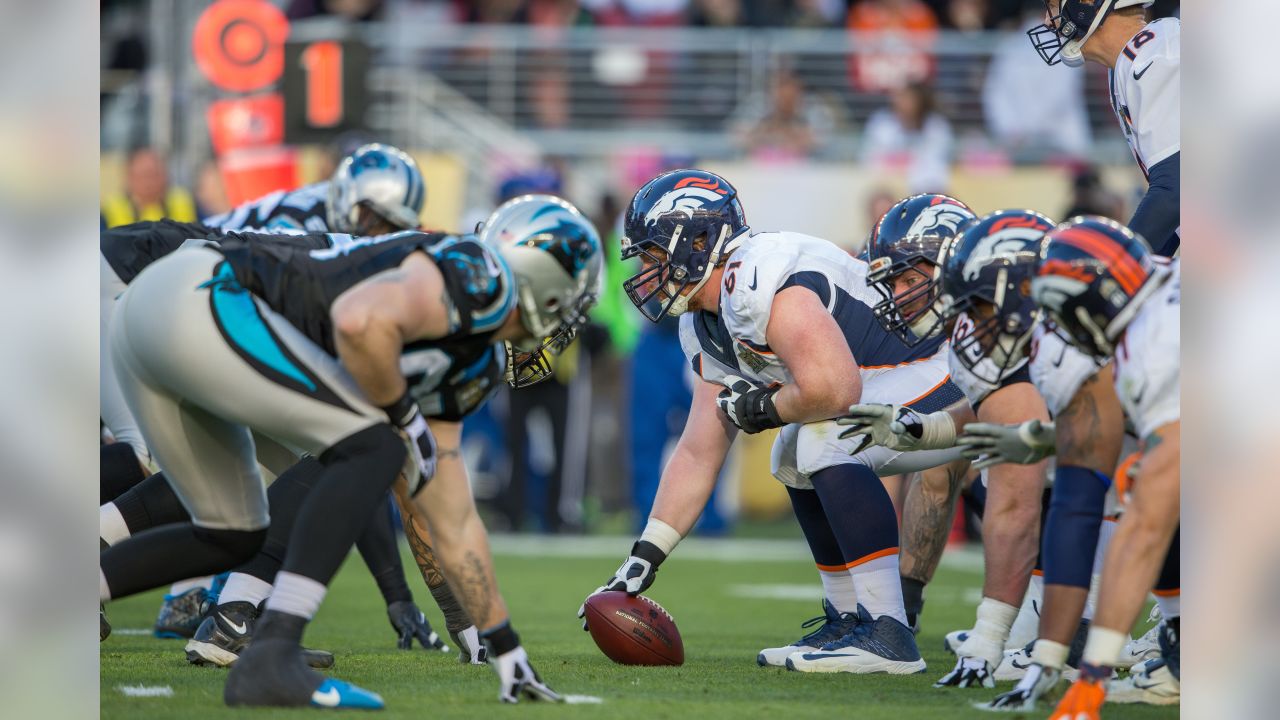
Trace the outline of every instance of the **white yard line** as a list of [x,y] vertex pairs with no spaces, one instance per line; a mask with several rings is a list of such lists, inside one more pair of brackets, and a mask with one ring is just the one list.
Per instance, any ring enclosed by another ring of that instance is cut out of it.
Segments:
[[130,686],[121,685],[116,688],[127,697],[174,697],[174,690],[168,686],[144,686],[140,685]]

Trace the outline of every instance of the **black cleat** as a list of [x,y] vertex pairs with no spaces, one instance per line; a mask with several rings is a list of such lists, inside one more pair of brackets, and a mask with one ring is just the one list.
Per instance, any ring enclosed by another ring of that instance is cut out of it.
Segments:
[[[209,613],[185,648],[188,662],[203,666],[230,667],[235,664],[252,639],[254,628],[262,609],[244,601],[234,601],[217,605]],[[325,669],[334,666],[334,655],[326,651],[302,649],[304,663],[313,668]]]

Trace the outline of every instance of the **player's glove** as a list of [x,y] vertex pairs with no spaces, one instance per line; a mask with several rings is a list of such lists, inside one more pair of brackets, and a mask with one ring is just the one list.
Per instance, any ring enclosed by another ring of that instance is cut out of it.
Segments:
[[410,472],[407,467],[405,472],[410,497],[414,496],[424,487],[434,474],[437,461],[437,452],[434,438],[417,404],[407,391],[395,404],[382,408],[406,440],[416,472]]
[[1024,422],[1018,425],[1003,425],[984,423],[967,424],[958,439],[962,456],[975,461],[972,466],[976,469],[983,469],[1000,463],[1033,464],[1055,453],[1056,441],[1053,423],[1043,423],[1038,419]]
[[1025,674],[1013,690],[999,695],[990,702],[986,707],[993,710],[1018,711],[1034,711],[1039,699],[1048,695],[1058,683],[1061,677],[1060,670],[1045,667],[1037,663],[1032,663],[1026,670]]
[[487,665],[487,651],[479,637],[478,629],[473,625],[455,633],[449,634],[459,649],[458,661],[463,664],[478,665]]
[[1110,675],[1110,669],[1086,665],[1081,666],[1077,680],[1072,684],[1051,714],[1049,720],[1099,720],[1101,707],[1105,699],[1107,679]]
[[394,601],[386,607],[391,625],[398,636],[397,647],[404,650],[412,649],[415,637],[423,648],[449,652],[449,647],[443,643],[438,635],[431,627],[425,616],[412,601]]
[[986,659],[975,657],[959,657],[953,670],[934,683],[934,688],[949,687],[957,687],[961,688],[978,687],[995,688],[994,671]]
[[534,701],[562,702],[561,696],[545,684],[531,665],[526,652],[520,644],[518,637],[507,621],[480,634],[487,649],[489,662],[500,677],[500,702],[517,704],[522,696]]
[[851,427],[839,435],[841,439],[858,436],[858,442],[849,454],[856,454],[870,447],[879,446],[902,451],[947,448],[955,444],[955,426],[951,415],[944,411],[921,415],[909,407],[887,404],[854,404],[849,407],[849,414],[836,420],[837,424]]
[[734,425],[750,435],[767,429],[779,427],[786,424],[778,415],[773,399],[781,387],[757,388],[745,379],[735,376],[728,376],[723,379],[727,387],[718,395],[717,404]]
[[[645,540],[635,542],[630,555],[622,564],[612,577],[589,595],[607,591],[623,591],[633,596],[640,594],[649,588],[654,582],[659,565],[665,560],[666,554],[654,544]],[[583,631],[588,630],[585,614],[585,600],[578,610],[577,616],[583,620]]]

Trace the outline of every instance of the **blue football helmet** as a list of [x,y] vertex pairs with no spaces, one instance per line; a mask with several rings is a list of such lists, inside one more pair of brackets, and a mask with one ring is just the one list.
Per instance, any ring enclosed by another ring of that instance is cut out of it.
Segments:
[[1169,272],[1167,265],[1156,262],[1145,241],[1126,227],[1112,220],[1097,216],[1078,216],[1058,226],[1045,236],[1036,273],[1031,282],[1032,298],[1045,312],[1057,331],[1083,352],[1097,359],[1109,358],[1114,354],[1115,343],[1147,297],[1159,287]]
[[[885,330],[898,336],[910,347],[939,334],[943,326],[939,283],[943,263],[948,246],[976,217],[967,205],[949,196],[940,194],[920,194],[898,201],[875,225],[866,246],[868,261],[867,283],[880,293],[884,299],[873,307],[873,313]],[[895,296],[894,281],[901,276],[919,280],[902,293]]]
[[367,235],[376,219],[361,217],[360,208],[365,207],[397,229],[410,229],[419,226],[419,217],[425,201],[425,182],[416,162],[407,154],[393,146],[371,143],[360,147],[341,162],[330,180],[327,207],[328,224],[332,231],[360,235]]
[[481,227],[478,239],[494,249],[510,268],[516,279],[521,321],[531,340],[508,347],[508,382],[517,387],[533,384],[549,376],[552,370],[546,353],[558,354],[568,346],[588,320],[588,312],[597,301],[603,265],[602,245],[595,227],[575,206],[560,198],[548,195],[524,195],[510,200],[494,211]]
[[637,191],[624,215],[621,259],[640,258],[642,265],[640,271],[625,281],[623,287],[633,304],[651,321],[657,322],[664,317],[680,315],[688,310],[690,297],[699,291],[715,268],[736,249],[749,230],[736,190],[721,176],[702,170],[683,169],[665,173],[651,180]]
[[998,383],[1025,358],[1027,345],[1042,313],[1031,298],[1030,284],[1035,272],[1044,235],[1055,227],[1048,217],[1030,210],[1001,210],[985,216],[970,226],[954,244],[945,262],[942,274],[942,290],[946,320],[951,321],[963,314],[968,322],[957,323],[952,338],[952,349],[958,360],[979,379],[989,383]]
[[1155,0],[1055,0],[1058,4],[1057,13],[1054,12],[1054,0],[1045,0],[1047,23],[1028,29],[1027,34],[1040,57],[1050,66],[1062,62],[1071,67],[1083,66],[1082,47],[1107,18],[1113,10],[1139,5],[1149,8]]

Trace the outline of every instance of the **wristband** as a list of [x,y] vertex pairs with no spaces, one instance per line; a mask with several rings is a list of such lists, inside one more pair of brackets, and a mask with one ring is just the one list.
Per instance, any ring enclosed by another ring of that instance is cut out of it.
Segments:
[[1107,628],[1101,627],[1095,624],[1090,628],[1082,659],[1083,663],[1100,667],[1110,668],[1115,666],[1122,650],[1130,639],[1126,634]]
[[1032,652],[1033,660],[1046,668],[1061,670],[1068,658],[1070,648],[1064,644],[1041,638],[1035,641]]
[[940,449],[952,447],[956,444],[956,429],[954,419],[950,413],[944,410],[921,416],[922,430],[920,442],[920,449]]
[[652,572],[656,572],[657,568],[666,558],[666,553],[653,543],[643,539],[634,542],[630,555],[634,557],[648,562]]
[[489,649],[491,656],[495,658],[515,649],[520,645],[519,637],[512,628],[508,619],[493,627],[479,632],[479,636]]
[[664,558],[670,554],[682,539],[681,534],[671,526],[659,519],[651,517],[648,521],[639,541],[651,543],[663,553]]
[[381,408],[387,415],[392,423],[402,428],[407,425],[418,411],[418,407],[408,390],[395,402],[390,405]]

